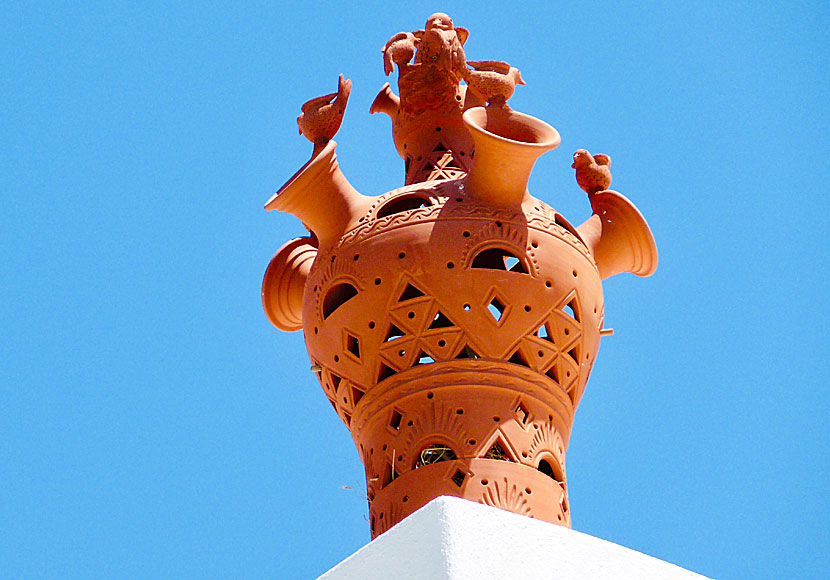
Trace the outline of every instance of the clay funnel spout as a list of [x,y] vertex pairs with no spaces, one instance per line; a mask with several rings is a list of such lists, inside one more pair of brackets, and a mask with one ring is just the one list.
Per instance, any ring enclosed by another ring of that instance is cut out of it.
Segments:
[[559,133],[551,126],[536,118],[516,112],[506,107],[476,107],[465,112],[462,119],[471,134],[475,145],[475,155],[472,168],[465,179],[468,193],[492,205],[501,206],[520,205],[527,191],[527,185],[534,163],[538,157],[558,146],[561,140]]
[[639,276],[649,276],[656,271],[658,260],[656,244],[651,231],[645,219],[633,203],[616,191],[608,190],[589,196],[594,215],[576,229],[592,252],[602,279],[624,272],[629,272]]
[[333,246],[345,232],[357,225],[359,219],[366,214],[371,205],[371,198],[360,194],[348,181],[339,168],[335,152],[336,143],[330,140],[327,145],[294,175],[265,205],[266,211],[277,210],[289,213],[299,218],[315,235],[319,242],[319,249],[323,251]]
[[380,113],[384,113],[388,115],[394,120],[398,113],[400,105],[400,98],[396,95],[392,91],[389,83],[385,83],[374,100],[370,108],[370,114]]

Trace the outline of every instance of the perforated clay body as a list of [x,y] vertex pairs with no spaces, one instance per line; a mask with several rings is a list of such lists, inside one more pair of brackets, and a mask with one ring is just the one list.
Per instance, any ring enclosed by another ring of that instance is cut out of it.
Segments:
[[527,191],[528,177],[537,158],[560,144],[559,132],[545,122],[511,110],[504,95],[489,102],[459,82],[471,75],[463,48],[469,33],[441,13],[429,18],[425,30],[396,34],[384,48],[383,66],[398,67],[400,97],[386,84],[370,108],[392,118],[394,143],[406,166],[405,187],[374,197],[357,192],[338,169],[335,141],[318,139],[322,131],[305,130],[317,137],[312,158],[265,206],[294,214],[311,230],[310,236],[287,242],[272,259],[263,281],[263,304],[270,321],[284,331],[302,330],[313,369],[336,413],[350,430],[365,468],[373,538],[439,495],[453,495],[562,525],[571,525],[564,460],[574,416],[604,334],[602,279],[624,271],[647,277],[657,268],[657,251],[651,232],[636,207],[619,193],[607,189],[588,192],[593,215],[579,228]]

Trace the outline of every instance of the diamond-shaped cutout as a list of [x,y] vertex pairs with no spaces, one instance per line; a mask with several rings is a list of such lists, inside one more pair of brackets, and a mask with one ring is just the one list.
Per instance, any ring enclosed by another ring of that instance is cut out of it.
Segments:
[[400,427],[403,417],[402,413],[394,409],[391,416],[389,425],[392,429],[396,431],[400,429]]
[[495,294],[487,303],[486,307],[496,324],[500,326],[506,317],[508,306]]
[[360,358],[360,343],[359,338],[347,330],[344,330],[346,347],[346,351],[350,354],[355,358],[359,360]]
[[517,406],[515,410],[516,415],[519,421],[524,425],[526,425],[529,419],[529,412],[527,408],[524,404],[520,402]]

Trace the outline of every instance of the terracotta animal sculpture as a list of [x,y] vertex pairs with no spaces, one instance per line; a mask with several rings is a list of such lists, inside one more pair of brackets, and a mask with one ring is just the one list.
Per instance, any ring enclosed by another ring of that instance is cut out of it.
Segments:
[[339,130],[348,101],[353,81],[347,80],[340,74],[337,92],[312,99],[302,105],[302,112],[297,119],[300,134],[304,136],[314,144],[313,156],[323,149]]
[[412,34],[419,38],[415,60],[416,64],[430,63],[454,74],[460,79],[466,67],[466,58],[464,53],[463,46],[469,35],[467,29],[460,27],[455,27],[452,20],[448,15],[441,13],[435,13],[428,18],[423,31],[417,31]]
[[612,179],[610,168],[611,160],[609,156],[603,154],[591,155],[586,149],[579,149],[574,154],[574,161],[571,167],[576,169],[576,179],[579,186],[587,193],[592,195],[600,191],[606,190],[610,187]]
[[384,71],[387,77],[394,71],[394,64],[397,64],[400,68],[411,61],[415,55],[417,45],[419,41],[415,34],[410,32],[400,32],[389,39],[386,44],[382,49],[384,65]]
[[473,70],[467,69],[464,78],[471,90],[478,96],[492,106],[506,107],[506,101],[513,95],[516,84],[525,85],[519,70],[502,61],[466,61]]

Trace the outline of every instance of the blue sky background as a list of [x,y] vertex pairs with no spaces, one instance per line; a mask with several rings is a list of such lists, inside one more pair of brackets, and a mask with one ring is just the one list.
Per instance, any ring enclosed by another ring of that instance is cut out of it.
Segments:
[[360,192],[376,195],[403,184],[403,165],[392,148],[389,118],[367,114],[384,78],[379,49],[394,32],[421,28],[429,14],[440,9],[471,30],[467,58],[506,60],[521,69],[528,86],[518,88],[511,106],[555,125],[563,145],[540,159],[530,182],[531,192],[580,224],[591,211],[569,168],[573,151],[581,147],[613,156],[614,187],[636,203],[652,225],[660,252],[660,269],[649,280],[623,274],[606,281],[606,324],[617,332],[604,342],[577,416],[567,458],[574,528],[720,579],[826,577],[828,536],[827,256],[830,6],[827,2],[524,2],[511,9],[503,2],[383,3],[109,3],[4,4],[0,24],[0,182],[6,207],[0,229],[0,510],[0,578],[315,578],[370,539],[362,468],[346,428],[334,414],[309,368],[301,333],[283,334],[269,325],[259,304],[262,273],[279,245],[304,231],[293,216],[264,212],[262,204],[311,154],[294,121],[303,101],[334,90],[341,71],[355,83],[338,143],[341,168]]

